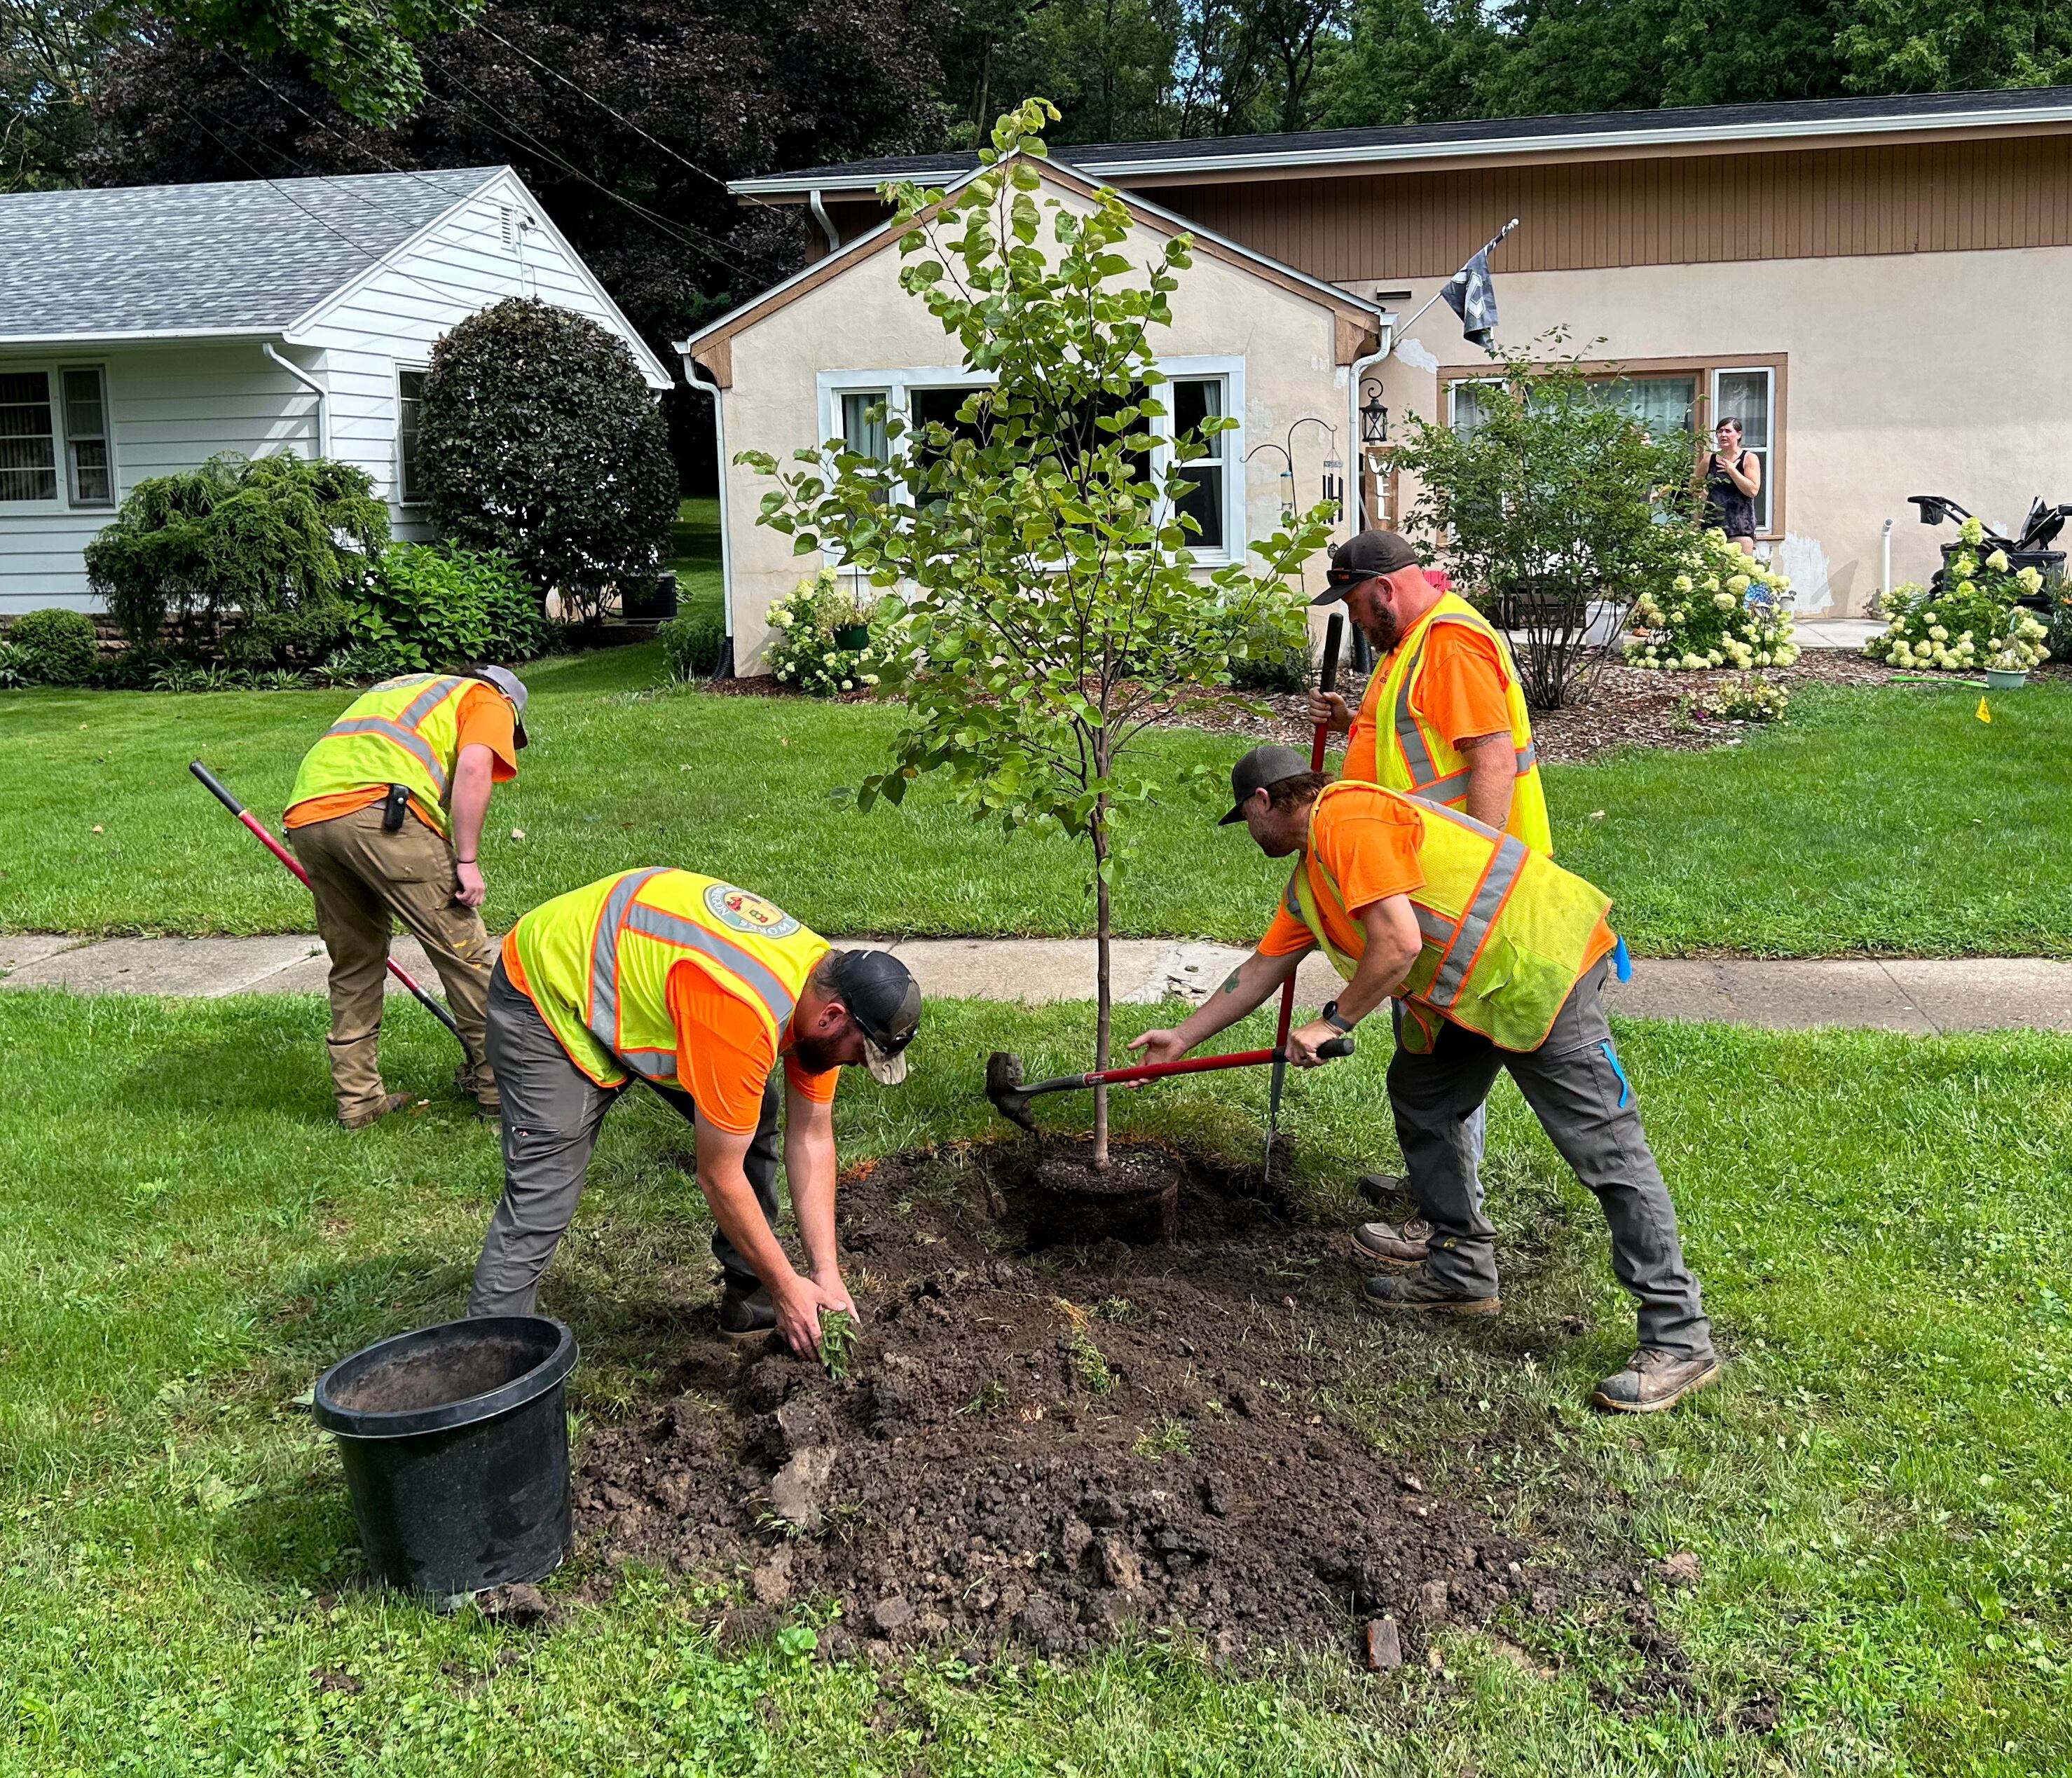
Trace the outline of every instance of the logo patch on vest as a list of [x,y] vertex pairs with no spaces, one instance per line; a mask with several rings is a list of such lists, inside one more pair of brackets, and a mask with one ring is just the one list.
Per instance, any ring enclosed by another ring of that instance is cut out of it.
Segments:
[[733,885],[715,882],[703,892],[707,911],[724,924],[737,931],[778,939],[800,930],[800,923],[768,900]]

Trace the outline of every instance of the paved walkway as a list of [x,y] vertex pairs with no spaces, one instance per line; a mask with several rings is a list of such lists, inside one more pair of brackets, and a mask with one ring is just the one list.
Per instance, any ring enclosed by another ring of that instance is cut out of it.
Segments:
[[[1610,1004],[1625,1015],[1660,1019],[1716,1020],[1782,1028],[1833,1025],[1929,1035],[1951,1031],[2018,1028],[2072,1031],[2072,962],[2036,959],[1637,961],[1632,982],[1611,985]],[[59,987],[78,993],[123,993],[211,997],[240,993],[320,993],[327,963],[313,936],[81,940],[75,936],[0,934],[0,988]],[[1090,940],[950,939],[897,940],[887,947],[903,957],[928,995],[1011,1000],[1026,1004],[1093,998],[1095,952]],[[1207,943],[1126,939],[1114,946],[1115,998],[1127,1004],[1207,996],[1245,953],[1237,948]],[[1301,977],[1305,1004],[1321,1004],[1338,986],[1328,966],[1313,957]],[[436,978],[413,940],[401,939],[395,953],[405,969],[436,990]]]

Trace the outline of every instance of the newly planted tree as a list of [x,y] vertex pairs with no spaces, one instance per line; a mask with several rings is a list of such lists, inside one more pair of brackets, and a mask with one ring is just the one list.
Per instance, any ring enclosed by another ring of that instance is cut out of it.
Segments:
[[[1175,429],[1156,362],[1173,295],[1191,262],[1189,238],[1145,234],[1115,193],[1047,195],[1038,166],[1049,102],[1033,99],[999,120],[976,177],[953,191],[894,183],[903,286],[938,318],[979,388],[949,423],[886,415],[883,459],[832,440],[783,469],[766,453],[742,456],[779,484],[764,496],[759,521],[793,535],[799,554],[824,550],[908,599],[908,611],[880,645],[882,689],[904,694],[906,717],[890,769],[865,780],[858,802],[899,801],[915,779],[941,770],[979,820],[1071,835],[1087,847],[1097,940],[1097,1068],[1110,1061],[1112,907],[1128,849],[1130,819],[1162,786],[1133,755],[1144,731],[1166,712],[1223,689],[1268,611],[1299,598],[1286,584],[1326,537],[1330,510],[1321,507],[1257,547],[1258,565],[1196,566],[1202,484],[1189,478],[1208,438],[1236,422],[1211,414]],[[1107,1100],[1096,1093],[1094,1163],[1108,1164]]]

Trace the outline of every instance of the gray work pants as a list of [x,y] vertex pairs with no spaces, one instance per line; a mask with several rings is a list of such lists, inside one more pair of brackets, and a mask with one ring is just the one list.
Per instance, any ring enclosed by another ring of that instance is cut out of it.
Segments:
[[[600,1088],[575,1066],[528,996],[511,984],[500,959],[491,975],[487,1002],[487,1050],[503,1098],[502,1146],[506,1182],[478,1261],[467,1311],[469,1316],[532,1313],[541,1277],[573,1218],[601,1122],[625,1087]],[[779,1093],[775,1072],[764,1094],[760,1122],[745,1159],[745,1171],[767,1220],[775,1224]],[[758,1281],[746,1260],[717,1229],[712,1244],[714,1256],[738,1287],[752,1290]],[[688,1120],[696,1109],[689,1093],[664,1089],[664,1094]]]
[[1541,1047],[1529,1052],[1504,1052],[1478,1034],[1446,1022],[1429,1054],[1397,1049],[1387,1076],[1408,1192],[1434,1229],[1424,1271],[1432,1280],[1467,1295],[1497,1294],[1493,1228],[1484,1214],[1475,1166],[1480,1146],[1470,1129],[1501,1068],[1507,1069],[1558,1150],[1600,1203],[1610,1229],[1614,1274],[1638,1304],[1639,1344],[1688,1358],[1710,1352],[1709,1330],[1696,1281],[1685,1265],[1669,1193],[1643,1134],[1633,1091],[1618,1062],[1600,998],[1607,964],[1601,961],[1572,990]]

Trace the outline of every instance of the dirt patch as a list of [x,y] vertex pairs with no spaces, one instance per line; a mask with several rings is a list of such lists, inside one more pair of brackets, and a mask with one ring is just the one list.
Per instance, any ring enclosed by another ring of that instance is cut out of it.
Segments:
[[1140,1149],[1124,1163],[1132,1192],[1185,1172],[1170,1240],[1134,1244],[1054,1214],[1073,1159],[1022,1142],[892,1159],[845,1184],[841,1214],[848,1274],[867,1323],[849,1374],[837,1381],[782,1353],[694,1340],[651,1405],[586,1438],[575,1484],[578,1528],[606,1557],[662,1560],[686,1575],[746,1583],[736,1633],[754,1633],[794,1600],[834,1595],[843,1609],[822,1643],[830,1655],[927,1641],[982,1650],[1007,1644],[1054,1657],[1087,1651],[1126,1627],[1185,1627],[1225,1658],[1270,1646],[1335,1646],[1362,1665],[1420,1660],[1436,1627],[1580,1609],[1627,1627],[1641,1667],[1679,1686],[1682,1661],[1655,1624],[1640,1568],[1512,1536],[1498,1521],[1502,1493],[1485,1477],[1462,1499],[1375,1451],[1357,1422],[1445,1368],[1457,1331],[1419,1329],[1387,1340],[1359,1303],[1342,1232],[1302,1226],[1250,1175]]
[[553,1347],[537,1340],[500,1334],[475,1336],[462,1328],[443,1334],[439,1340],[417,1340],[397,1355],[371,1364],[334,1389],[332,1397],[341,1408],[360,1413],[396,1413],[426,1410],[472,1399],[498,1389],[527,1374],[552,1355]]

